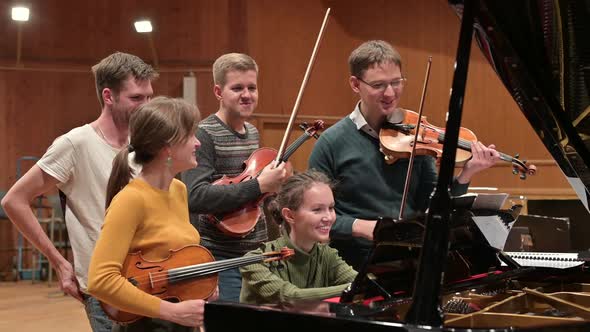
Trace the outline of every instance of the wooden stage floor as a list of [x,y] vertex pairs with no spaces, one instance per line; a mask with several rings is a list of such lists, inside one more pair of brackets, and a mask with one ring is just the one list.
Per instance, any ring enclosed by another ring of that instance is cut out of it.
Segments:
[[91,330],[82,304],[73,298],[63,295],[56,286],[48,287],[47,282],[33,284],[29,281],[22,281],[18,282],[0,282],[0,331],[35,332],[54,332],[61,331],[91,332]]

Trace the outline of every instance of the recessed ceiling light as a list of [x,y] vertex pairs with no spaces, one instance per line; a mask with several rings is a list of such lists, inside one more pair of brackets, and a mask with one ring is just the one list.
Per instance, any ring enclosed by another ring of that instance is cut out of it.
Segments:
[[17,6],[12,8],[12,19],[16,21],[28,21],[29,19],[29,8],[21,6]]
[[148,20],[143,20],[141,21],[136,21],[134,24],[135,28],[138,33],[144,33],[151,32],[152,30],[152,26],[150,21]]

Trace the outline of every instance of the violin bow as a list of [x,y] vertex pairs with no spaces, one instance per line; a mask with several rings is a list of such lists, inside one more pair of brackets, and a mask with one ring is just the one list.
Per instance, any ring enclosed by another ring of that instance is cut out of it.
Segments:
[[302,98],[303,92],[307,84],[311,71],[313,67],[318,50],[326,27],[331,9],[327,8],[322,25],[320,30],[308,65],[296,99],[290,118],[277,155],[277,159],[275,161],[277,166],[281,160],[295,119],[297,114],[300,103]]
[[424,103],[428,84],[429,80],[430,72],[432,61],[432,56],[429,56],[426,71],[421,99],[419,108],[418,117],[412,148],[411,154],[409,159],[409,163],[402,198],[399,214],[399,221],[403,220],[403,215],[405,208],[407,195],[409,187],[411,180],[411,175],[413,167],[414,160],[416,147],[418,140],[423,110]]

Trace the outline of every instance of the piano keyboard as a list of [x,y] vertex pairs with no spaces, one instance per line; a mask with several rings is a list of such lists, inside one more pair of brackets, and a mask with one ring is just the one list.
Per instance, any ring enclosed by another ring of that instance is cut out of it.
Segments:
[[584,264],[584,260],[578,258],[578,253],[557,253],[535,252],[504,252],[507,254],[519,264],[524,267],[539,267],[550,268],[565,269],[575,267]]

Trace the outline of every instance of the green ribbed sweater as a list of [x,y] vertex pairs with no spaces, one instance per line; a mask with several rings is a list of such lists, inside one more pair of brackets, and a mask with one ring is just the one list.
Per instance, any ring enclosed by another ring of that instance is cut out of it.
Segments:
[[353,281],[357,273],[341,259],[336,250],[324,244],[316,244],[309,253],[305,252],[293,245],[287,234],[283,233],[281,237],[273,241],[265,243],[262,248],[249,252],[245,256],[258,255],[264,252],[274,251],[286,246],[295,250],[295,256],[286,261],[281,262],[259,263],[239,268],[242,275],[242,287],[239,301],[243,303],[264,304],[287,302],[294,300],[317,300],[337,296]]

